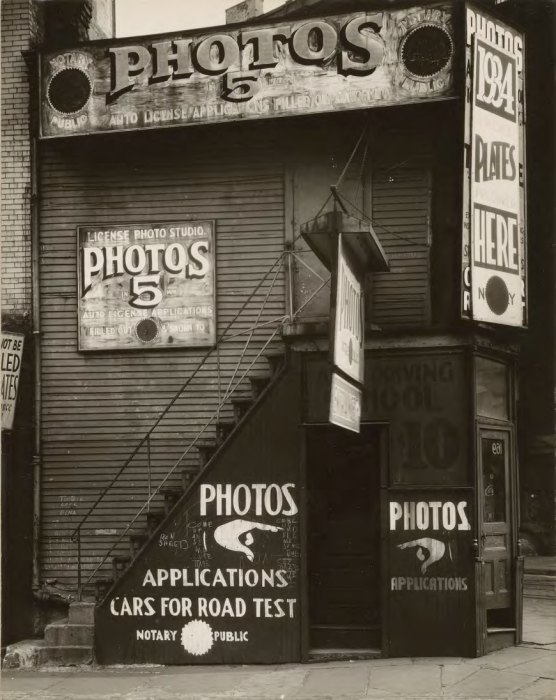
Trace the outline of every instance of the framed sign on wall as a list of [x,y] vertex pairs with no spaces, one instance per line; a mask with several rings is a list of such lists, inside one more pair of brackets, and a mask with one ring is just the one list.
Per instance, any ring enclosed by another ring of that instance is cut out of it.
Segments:
[[210,346],[216,341],[214,221],[189,221],[160,224],[129,224],[113,226],[78,226],[78,329],[79,351]]

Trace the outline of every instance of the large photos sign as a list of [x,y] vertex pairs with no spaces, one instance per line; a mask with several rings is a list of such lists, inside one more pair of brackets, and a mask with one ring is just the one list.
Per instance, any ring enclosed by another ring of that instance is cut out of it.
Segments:
[[215,342],[215,292],[214,225],[212,221],[192,221],[152,225],[130,225],[78,228],[79,284],[78,299],[79,350],[105,350],[209,346]]
[[468,7],[467,12],[467,61],[468,77],[466,125],[467,156],[464,175],[464,229],[463,314],[475,320],[517,326],[526,325],[526,224],[525,220],[523,39],[520,33]]
[[453,57],[454,53],[452,3],[432,6],[371,13],[362,12],[294,21],[285,19],[233,28],[228,26],[204,32],[95,42],[75,49],[44,53],[41,58],[41,137],[153,128],[335,111],[443,99],[453,95]]

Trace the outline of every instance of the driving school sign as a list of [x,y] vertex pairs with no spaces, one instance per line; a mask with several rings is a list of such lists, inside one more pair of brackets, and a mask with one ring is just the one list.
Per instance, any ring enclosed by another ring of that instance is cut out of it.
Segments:
[[295,21],[284,20],[270,24],[255,23],[239,28],[224,27],[205,33],[189,33],[142,38],[132,43],[127,39],[96,42],[74,49],[44,53],[41,57],[41,137],[51,137],[110,131],[132,130],[324,112],[443,99],[453,95],[453,23],[451,2],[428,7],[369,13],[362,12]]
[[123,225],[115,227],[78,227],[79,286],[78,297],[79,350],[132,349],[207,346],[215,343],[215,297],[214,224],[211,220],[162,224]]

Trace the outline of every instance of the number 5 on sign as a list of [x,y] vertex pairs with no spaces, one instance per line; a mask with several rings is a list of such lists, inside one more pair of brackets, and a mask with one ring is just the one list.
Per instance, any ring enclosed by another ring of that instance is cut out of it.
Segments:
[[[163,295],[160,286],[160,274],[136,276],[131,278],[131,292],[132,296],[129,301],[129,304],[137,308],[154,308],[162,301]],[[149,295],[146,299],[144,295]]]

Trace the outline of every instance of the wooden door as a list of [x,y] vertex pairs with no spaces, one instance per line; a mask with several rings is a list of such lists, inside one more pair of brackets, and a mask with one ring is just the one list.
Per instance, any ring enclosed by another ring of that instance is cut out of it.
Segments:
[[308,511],[308,562],[309,644],[311,649],[380,649],[379,565],[380,547],[379,516],[379,435],[376,427],[362,426],[360,435],[332,426],[310,428],[308,436],[307,468]]
[[487,610],[510,608],[512,604],[513,583],[512,566],[513,558],[511,478],[510,473],[510,441],[508,432],[482,430],[480,436],[480,458],[479,482],[481,494],[481,506],[480,519],[483,568],[483,578],[484,606]]

